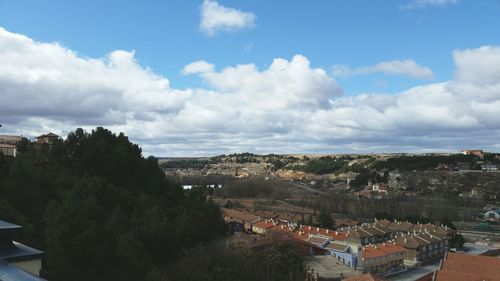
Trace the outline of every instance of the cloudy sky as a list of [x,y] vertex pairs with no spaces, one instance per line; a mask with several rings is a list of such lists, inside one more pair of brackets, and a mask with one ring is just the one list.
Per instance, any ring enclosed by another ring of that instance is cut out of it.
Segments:
[[197,156],[249,151],[259,153],[342,153],[455,151],[468,147],[500,152],[500,0],[427,0],[271,1],[217,0],[163,1],[90,1],[20,1],[0,0],[0,125],[0,134],[20,134],[30,137],[50,131],[63,135],[78,127],[89,129],[104,126],[116,132],[123,132],[142,146],[145,155],[168,156]]

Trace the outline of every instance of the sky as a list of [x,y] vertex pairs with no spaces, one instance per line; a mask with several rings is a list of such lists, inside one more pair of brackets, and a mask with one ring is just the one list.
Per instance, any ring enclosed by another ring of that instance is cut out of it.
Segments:
[[0,0],[0,134],[21,134],[30,138],[51,131],[62,136],[79,127],[87,129],[103,126],[115,132],[123,132],[142,147],[145,156],[206,156],[239,152],[270,153],[366,153],[389,152],[452,152],[467,148],[478,148],[500,152],[500,0],[395,0],[269,1],[220,0],[126,1]]

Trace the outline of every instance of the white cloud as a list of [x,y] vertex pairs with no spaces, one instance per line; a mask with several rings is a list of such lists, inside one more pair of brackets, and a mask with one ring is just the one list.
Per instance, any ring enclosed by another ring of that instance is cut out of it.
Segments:
[[408,3],[400,7],[403,9],[418,9],[423,8],[429,6],[440,7],[444,7],[453,5],[459,2],[457,1],[459,0],[413,0]]
[[255,24],[255,14],[248,12],[244,12],[237,9],[226,7],[221,5],[215,0],[204,0],[201,7],[201,11],[200,30],[207,35],[211,36],[220,31],[230,32],[239,30],[253,28]]
[[189,64],[185,66],[181,72],[181,73],[185,75],[212,72],[214,71],[214,65],[206,62],[202,60],[200,60]]
[[277,58],[267,68],[261,69],[252,64],[229,66],[217,71],[216,66],[204,61],[197,61],[183,68],[185,74],[197,75],[206,82],[207,88],[179,90],[169,86],[169,80],[136,63],[133,52],[114,51],[102,58],[85,58],[58,44],[36,42],[27,37],[0,29],[0,109],[1,133],[15,133],[32,136],[50,131],[63,134],[79,126],[89,129],[102,124],[114,131],[123,132],[142,145],[146,154],[167,155],[211,155],[221,153],[248,151],[264,153],[325,152],[344,152],[458,150],[465,147],[475,147],[498,150],[500,135],[500,74],[497,66],[500,61],[500,47],[493,46],[453,51],[456,68],[455,77],[449,81],[418,86],[395,95],[365,94],[354,96],[341,96],[342,89],[324,69],[312,67],[308,59],[300,54],[289,59]]
[[429,79],[433,78],[433,73],[431,69],[427,67],[422,66],[418,64],[413,60],[408,59],[406,60],[396,60],[381,62],[375,65],[371,66],[365,66],[357,68],[352,68],[348,66],[344,65],[335,65],[333,68],[333,76],[344,76],[365,74],[376,73],[383,73],[389,75],[399,75],[408,76],[413,78],[424,79]]

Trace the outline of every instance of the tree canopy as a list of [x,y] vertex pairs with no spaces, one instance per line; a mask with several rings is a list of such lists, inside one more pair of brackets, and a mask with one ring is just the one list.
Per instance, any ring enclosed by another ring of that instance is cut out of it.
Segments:
[[0,156],[0,201],[1,219],[22,225],[26,228],[19,240],[46,251],[46,258],[44,262],[45,276],[52,280],[145,280],[150,272],[157,267],[177,261],[187,249],[203,244],[224,233],[224,225],[218,208],[205,200],[206,194],[197,190],[183,191],[180,185],[167,179],[154,157],[144,158],[138,145],[131,143],[123,133],[117,135],[106,129],[99,127],[89,133],[80,128],[71,132],[64,141],[58,140],[50,145],[35,144],[25,140],[18,144],[18,154],[16,158]]

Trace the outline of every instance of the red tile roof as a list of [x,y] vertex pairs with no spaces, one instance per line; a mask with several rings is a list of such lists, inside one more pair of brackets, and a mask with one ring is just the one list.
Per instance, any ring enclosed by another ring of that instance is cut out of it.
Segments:
[[266,230],[271,228],[278,224],[274,221],[269,219],[264,219],[266,220],[261,220],[253,224],[254,227],[264,229]]
[[248,213],[242,212],[236,210],[224,208],[221,208],[222,212],[223,215],[228,217],[243,221],[248,222],[254,222],[259,220],[259,217],[253,215]]
[[400,246],[393,243],[382,243],[380,244],[365,246],[362,251],[362,257],[367,259],[385,256],[391,253],[397,253],[404,252],[404,248]]
[[482,281],[486,280],[489,281],[500,281],[500,259],[493,257],[479,256],[463,255],[465,254],[448,253],[442,263],[441,266],[436,273],[436,281]]
[[329,237],[334,240],[339,240],[341,241],[346,240],[348,234],[340,232],[317,227],[307,226],[302,226],[297,230],[308,234],[319,235]]

